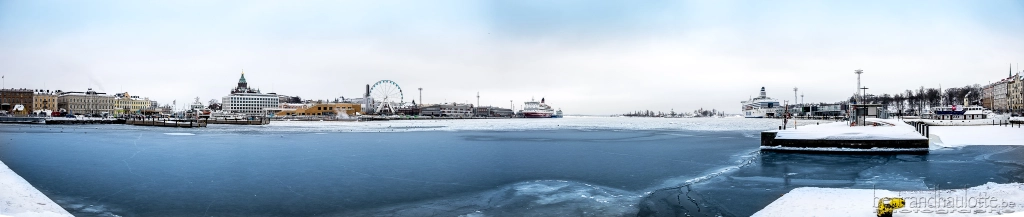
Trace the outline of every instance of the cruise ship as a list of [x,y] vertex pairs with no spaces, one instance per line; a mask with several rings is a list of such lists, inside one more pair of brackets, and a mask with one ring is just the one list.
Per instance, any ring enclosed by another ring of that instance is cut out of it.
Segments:
[[524,103],[524,109],[520,111],[523,115],[523,117],[530,118],[551,118],[555,111],[549,106],[545,104],[545,100],[543,97],[540,103],[532,100]]
[[777,99],[770,98],[766,96],[766,92],[763,86],[760,91],[759,97],[753,98],[749,100],[741,102],[743,106],[742,110],[746,118],[768,118],[776,116],[775,112],[777,111],[780,104]]

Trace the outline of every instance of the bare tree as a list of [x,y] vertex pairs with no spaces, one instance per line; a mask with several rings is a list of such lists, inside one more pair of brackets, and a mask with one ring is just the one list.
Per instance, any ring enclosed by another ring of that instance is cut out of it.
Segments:
[[902,115],[902,114],[904,110],[904,102],[906,99],[903,94],[898,93],[893,96],[893,100],[895,104],[895,106],[898,110],[899,112],[897,113]]

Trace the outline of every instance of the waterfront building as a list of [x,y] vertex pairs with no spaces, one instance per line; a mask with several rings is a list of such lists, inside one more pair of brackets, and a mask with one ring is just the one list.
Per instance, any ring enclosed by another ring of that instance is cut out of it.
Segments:
[[816,106],[812,106],[811,110],[811,114],[814,116],[837,117],[845,116],[846,111],[848,106],[844,104],[836,103],[830,104],[820,104]]
[[512,109],[503,108],[488,106],[480,106],[482,107],[477,107],[473,110],[474,112],[474,116],[479,117],[511,117],[514,113]]
[[982,106],[987,109],[992,110],[993,108],[993,101],[994,97],[993,93],[994,85],[992,84],[988,84],[983,87],[982,92]]
[[1011,79],[1008,79],[1007,88],[1007,102],[1009,110],[1010,111],[1015,113],[1024,110],[1024,92],[1023,87],[1024,89],[1024,84],[1021,80],[1020,73],[1011,77]]
[[87,115],[98,115],[109,114],[114,111],[114,96],[108,95],[105,93],[96,92],[90,88],[85,92],[60,92],[57,98],[57,107],[69,113]]
[[404,106],[402,107],[395,108],[395,113],[399,115],[419,115],[423,112],[419,106]]
[[1007,79],[1003,79],[993,84],[993,104],[991,109],[994,111],[1001,112],[1007,111],[1008,107],[1008,102],[1007,97],[1008,93],[1007,89],[1007,83],[1008,85]]
[[282,95],[278,94],[279,102],[282,103],[302,103],[302,101],[301,97],[297,96],[292,96]]
[[150,108],[154,102],[150,101],[148,97],[144,98],[143,97],[130,95],[127,91],[123,93],[118,93],[114,94],[114,110],[113,114],[117,115],[124,114],[137,114],[141,113],[145,109]]
[[439,105],[426,105],[421,107],[420,108],[420,115],[423,116],[441,116],[441,106]]
[[279,109],[280,98],[275,93],[261,93],[259,89],[249,88],[244,76],[244,72],[243,72],[235,88],[231,90],[231,94],[222,98],[222,103],[223,111],[256,116],[265,116],[272,113],[269,111]]
[[27,114],[32,111],[33,99],[33,93],[34,91],[30,89],[18,88],[16,89],[13,88],[9,89],[4,89],[0,90],[0,110],[6,111],[9,114]]
[[[57,111],[57,94],[48,90],[37,90],[33,93],[32,100],[32,104],[31,108],[33,113],[47,112]],[[44,115],[49,115],[48,113]]]
[[429,105],[421,107],[421,111],[420,115],[427,116],[459,117],[469,117],[473,116],[473,107],[468,104],[459,104],[455,103],[453,104],[441,104]]
[[343,113],[349,116],[353,116],[362,112],[360,104],[352,103],[319,103],[308,106],[296,107],[290,108],[290,110],[283,110],[275,113],[275,116],[338,116]]

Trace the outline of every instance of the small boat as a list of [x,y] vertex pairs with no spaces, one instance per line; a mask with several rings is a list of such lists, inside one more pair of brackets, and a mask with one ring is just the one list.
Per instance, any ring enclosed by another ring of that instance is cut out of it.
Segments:
[[952,106],[933,107],[930,114],[926,114],[922,116],[921,122],[934,126],[958,126],[981,125],[989,125],[998,124],[1007,120],[1005,117],[1001,118],[994,115],[989,111],[982,107],[977,105],[965,106],[952,105]]
[[562,118],[563,116],[563,114],[561,110],[560,109],[558,110],[550,117],[555,118]]

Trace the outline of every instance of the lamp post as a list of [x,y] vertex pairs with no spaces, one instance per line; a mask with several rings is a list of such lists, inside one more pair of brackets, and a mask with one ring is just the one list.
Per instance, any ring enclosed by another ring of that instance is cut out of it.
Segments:
[[859,88],[863,91],[861,97],[861,101],[865,100],[864,99],[865,96],[866,98],[866,90],[870,88],[864,87]]
[[[856,69],[858,70],[855,70],[855,74],[857,74],[857,87],[858,91],[857,92],[859,93],[861,88],[861,75],[863,72],[864,71],[860,69]],[[862,101],[863,100],[862,96],[858,96],[858,101]],[[861,94],[857,94],[859,95]]]

